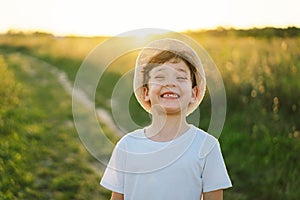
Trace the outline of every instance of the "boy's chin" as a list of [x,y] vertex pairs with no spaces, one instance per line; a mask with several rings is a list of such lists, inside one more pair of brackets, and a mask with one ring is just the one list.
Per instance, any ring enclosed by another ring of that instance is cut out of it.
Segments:
[[168,115],[179,115],[184,114],[182,109],[177,107],[170,107],[158,105],[153,105],[151,108],[151,113],[154,113]]

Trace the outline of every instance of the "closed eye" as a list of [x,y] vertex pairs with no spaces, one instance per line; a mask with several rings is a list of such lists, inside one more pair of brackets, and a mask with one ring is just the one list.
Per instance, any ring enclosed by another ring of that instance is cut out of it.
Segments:
[[158,79],[162,79],[166,77],[162,76],[156,76],[153,78]]
[[187,80],[187,78],[185,77],[180,76],[176,78],[179,80]]

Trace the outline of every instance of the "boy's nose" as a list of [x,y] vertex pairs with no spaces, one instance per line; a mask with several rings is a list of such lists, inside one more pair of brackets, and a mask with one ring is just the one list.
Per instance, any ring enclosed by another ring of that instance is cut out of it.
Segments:
[[168,87],[172,87],[176,86],[176,81],[174,77],[169,77],[165,80],[164,85],[164,86]]

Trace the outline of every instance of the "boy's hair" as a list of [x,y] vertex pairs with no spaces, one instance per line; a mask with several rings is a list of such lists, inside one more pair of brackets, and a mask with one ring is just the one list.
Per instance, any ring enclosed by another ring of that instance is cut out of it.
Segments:
[[165,50],[152,57],[145,67],[143,71],[143,86],[148,88],[148,84],[150,77],[150,71],[154,68],[160,65],[171,61],[171,63],[178,63],[181,61],[182,61],[187,65],[189,69],[191,74],[192,88],[197,85],[195,74],[197,71],[196,67],[191,64],[188,60],[183,57],[184,53],[178,52],[176,52]]
[[147,88],[150,77],[150,71],[154,68],[158,66],[168,62],[175,63],[179,63],[181,60],[185,62],[190,70],[191,74],[191,80],[193,88],[197,87],[198,88],[195,102],[190,104],[187,112],[187,116],[192,112],[198,107],[204,96],[206,88],[206,82],[205,73],[198,53],[194,50],[187,44],[179,40],[171,38],[162,38],[164,39],[155,40],[147,45],[140,51],[136,60],[135,70],[133,84],[134,93],[137,99],[140,104],[147,112],[151,113],[151,102],[145,100],[145,87]]

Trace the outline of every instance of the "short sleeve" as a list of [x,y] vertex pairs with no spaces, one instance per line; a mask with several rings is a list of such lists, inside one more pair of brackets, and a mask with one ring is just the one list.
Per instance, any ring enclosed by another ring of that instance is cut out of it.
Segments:
[[112,155],[101,180],[100,184],[107,189],[116,192],[123,194],[124,192],[124,179],[126,160],[126,155],[124,149],[120,143],[118,143],[113,151]]
[[220,145],[218,141],[216,139],[212,147],[208,153],[205,158],[205,162],[202,175],[203,187],[203,192],[208,192],[221,189],[225,189],[230,187],[232,186],[224,161],[221,151]]

